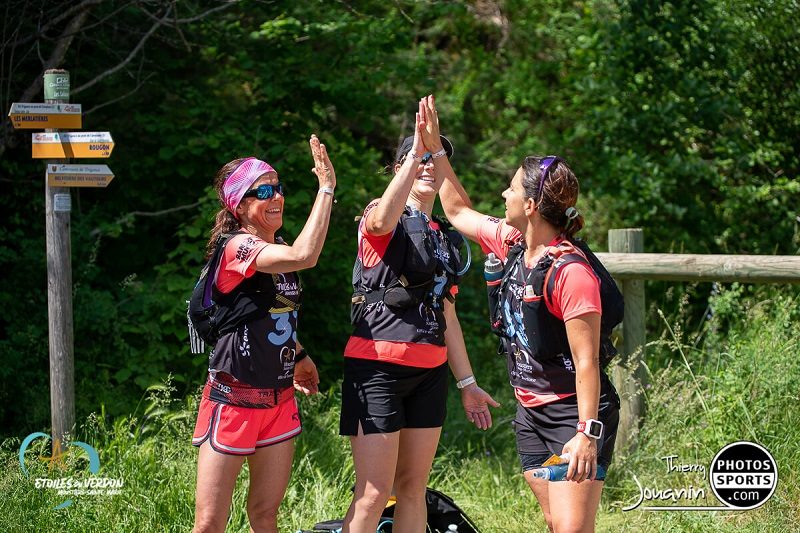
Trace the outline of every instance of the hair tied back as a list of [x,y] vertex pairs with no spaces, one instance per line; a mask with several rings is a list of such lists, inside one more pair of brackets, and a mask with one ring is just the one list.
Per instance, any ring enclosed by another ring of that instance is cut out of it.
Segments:
[[565,215],[567,219],[567,222],[565,227],[565,231],[569,230],[574,220],[578,218],[579,214],[578,210],[574,207],[570,206],[565,211]]

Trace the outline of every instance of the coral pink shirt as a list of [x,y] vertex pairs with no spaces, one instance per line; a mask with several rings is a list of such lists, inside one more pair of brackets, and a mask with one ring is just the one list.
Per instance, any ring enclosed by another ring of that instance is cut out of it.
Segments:
[[[601,313],[601,305],[598,280],[588,264],[573,262],[562,267],[557,273],[551,299],[546,299],[549,311],[560,320],[567,321],[591,313]],[[523,238],[521,232],[510,226],[503,220],[487,216],[478,223],[477,231],[478,241],[484,253],[492,252],[505,263],[510,247]],[[515,396],[524,407],[533,407],[549,403],[575,394],[539,394],[523,389],[515,388]],[[561,235],[548,244],[548,248],[557,246],[564,239]],[[526,268],[533,268],[540,258],[541,254],[530,262],[526,261]],[[576,253],[582,254],[577,248]]]

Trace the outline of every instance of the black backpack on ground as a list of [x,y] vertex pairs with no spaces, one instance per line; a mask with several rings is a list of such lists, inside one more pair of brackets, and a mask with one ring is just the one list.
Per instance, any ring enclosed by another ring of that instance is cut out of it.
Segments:
[[[427,488],[426,493],[427,521],[426,533],[449,533],[453,531],[460,533],[480,533],[476,525],[455,503],[450,497],[435,489]],[[316,524],[312,530],[301,531],[297,533],[340,533],[343,525],[343,520],[331,520]],[[390,502],[384,510],[375,533],[392,533],[394,503]],[[456,525],[456,530],[449,529],[451,525]]]

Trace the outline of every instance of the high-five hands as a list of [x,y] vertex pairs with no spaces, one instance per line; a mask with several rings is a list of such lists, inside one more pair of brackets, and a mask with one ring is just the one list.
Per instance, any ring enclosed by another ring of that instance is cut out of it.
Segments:
[[433,94],[420,99],[419,106],[419,116],[420,114],[419,128],[423,144],[428,152],[435,153],[442,149],[442,145],[440,135],[439,120],[437,111],[435,105],[435,100]]
[[325,145],[321,143],[316,135],[312,134],[309,143],[314,163],[314,167],[312,171],[318,178],[320,188],[326,187],[335,188],[336,184],[336,178],[334,169],[330,161]]

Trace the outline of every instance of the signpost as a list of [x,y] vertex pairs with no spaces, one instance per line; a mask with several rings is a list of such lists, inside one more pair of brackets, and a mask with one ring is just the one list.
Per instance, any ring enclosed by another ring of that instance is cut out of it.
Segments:
[[[53,446],[53,457],[61,457],[63,437],[73,429],[75,420],[74,379],[74,353],[70,219],[71,204],[63,196],[69,196],[69,189],[50,185],[49,180],[45,183],[46,224],[46,248],[48,283],[48,309],[51,411]],[[46,96],[50,96],[46,104],[62,110],[69,105],[72,113],[78,112],[77,124],[80,128],[80,106],[67,104],[69,97],[69,75],[65,70],[45,70],[44,83]],[[27,115],[30,120],[21,121],[22,127],[29,128],[33,124],[44,124],[48,127],[64,127],[65,121],[50,120],[50,117],[61,117],[60,112],[48,114]],[[55,159],[48,162],[48,166],[62,164],[67,161]],[[56,77],[60,90],[48,93],[48,88],[56,84]],[[17,125],[12,105],[12,121]],[[28,104],[32,106],[40,106],[43,104]],[[23,106],[18,104],[17,111]]]
[[110,169],[107,165],[84,165],[62,164],[48,164],[47,169],[47,182],[50,187],[105,187],[110,183],[114,176]]
[[32,129],[57,128],[78,129],[82,127],[82,110],[80,104],[71,104],[47,102],[49,103],[13,103],[9,115],[14,129]]
[[81,104],[69,104],[70,78],[67,70],[51,69],[44,72],[44,89],[45,103],[13,103],[8,114],[15,129],[46,129],[45,133],[32,133],[32,159],[46,159],[45,203],[46,223],[46,251],[47,273],[51,415],[54,459],[62,457],[62,443],[65,435],[73,430],[75,421],[74,376],[74,354],[70,226],[71,196],[69,187],[106,187],[115,176],[107,165],[68,164],[69,158],[109,158],[115,144],[109,132],[59,132],[58,128],[80,129],[82,125]]
[[32,158],[37,159],[60,158],[105,158],[109,157],[114,147],[114,142],[109,132],[59,132],[55,133],[32,133]]

